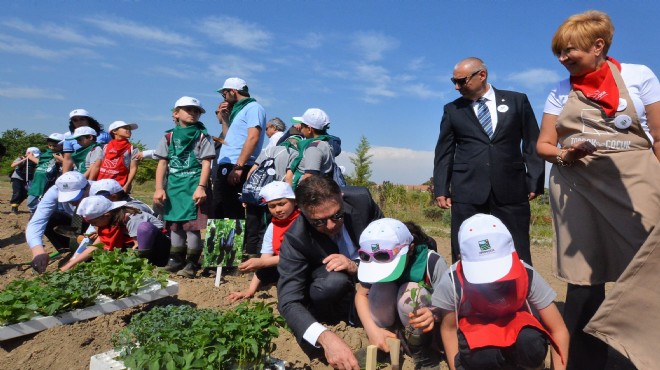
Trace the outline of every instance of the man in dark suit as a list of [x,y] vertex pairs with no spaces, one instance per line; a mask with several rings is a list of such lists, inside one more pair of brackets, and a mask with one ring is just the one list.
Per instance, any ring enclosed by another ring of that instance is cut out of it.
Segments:
[[452,260],[457,262],[460,254],[457,239],[458,230],[463,221],[477,213],[487,213],[498,217],[512,233],[516,250],[522,260],[531,264],[529,237],[530,207],[528,202],[544,192],[544,161],[536,154],[536,143],[539,133],[539,128],[531,106],[525,94],[495,89],[487,82],[488,70],[483,61],[477,58],[468,58],[459,62],[454,68],[452,80],[461,97],[445,105],[435,152],[434,171],[434,194],[439,207],[451,210],[451,230]]
[[341,320],[350,322],[354,299],[360,235],[370,222],[384,216],[366,188],[356,187],[341,188],[329,177],[314,175],[301,181],[295,190],[296,200],[302,213],[286,233],[280,249],[278,293],[278,308],[300,343],[306,342],[323,348],[328,363],[335,368],[350,369],[359,369],[358,363],[352,351],[344,341],[318,322],[336,323]]

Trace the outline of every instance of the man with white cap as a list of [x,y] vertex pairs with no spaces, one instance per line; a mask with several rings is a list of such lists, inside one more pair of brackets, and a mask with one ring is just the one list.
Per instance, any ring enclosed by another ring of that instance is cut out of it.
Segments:
[[[336,168],[335,158],[341,151],[341,141],[337,137],[326,134],[330,124],[330,119],[324,111],[318,108],[311,108],[306,110],[301,117],[293,117],[293,121],[300,121],[300,130],[306,139],[298,143],[299,156],[291,163],[288,177],[294,189],[295,189],[300,181],[305,179],[312,175],[318,174],[332,177]],[[342,182],[339,186],[345,186],[345,181]]]
[[266,212],[262,207],[250,205],[244,208],[239,200],[239,194],[246,179],[248,172],[261,151],[264,140],[266,127],[266,113],[263,107],[251,97],[246,83],[242,78],[231,77],[224,82],[223,87],[217,90],[224,97],[224,101],[220,103],[216,112],[222,127],[224,140],[218,156],[218,164],[217,179],[213,185],[214,218],[246,219],[245,240],[245,249],[248,254],[258,254],[266,224],[264,220]]
[[10,201],[12,214],[18,214],[18,207],[27,197],[27,185],[32,181],[36,167],[36,165],[29,160],[30,155],[39,159],[41,152],[38,147],[30,147],[26,149],[25,156],[18,157],[12,162],[11,167],[14,169],[10,177],[12,186],[12,196]]
[[32,263],[35,270],[40,273],[45,271],[49,261],[49,255],[45,251],[42,238],[46,236],[56,249],[65,250],[69,248],[69,239],[52,231],[55,226],[71,224],[73,209],[81,200],[89,194],[90,184],[80,172],[70,171],[59,177],[54,184],[44,195],[29,222],[26,228],[26,241],[31,250],[33,258]]
[[356,277],[358,270],[358,238],[370,222],[384,216],[366,188],[356,187],[347,187],[342,190],[331,178],[313,175],[300,184],[295,191],[296,199],[302,213],[285,234],[280,251],[278,293],[278,309],[305,350],[311,349],[309,345],[323,348],[328,363],[335,368],[346,369],[359,369],[358,363],[348,344],[319,322],[335,323],[342,320],[350,323],[355,317],[353,305]]
[[[442,310],[441,335],[450,369],[494,369],[507,368],[512,365],[524,368],[535,369],[543,365],[546,356],[548,339],[551,343],[553,369],[566,369],[565,359],[568,349],[569,335],[561,315],[553,301],[557,295],[538,273],[519,258],[510,232],[499,219],[491,215],[477,214],[467,219],[461,226],[458,235],[461,256],[461,260],[452,265],[442,277],[439,285],[432,295],[432,304]],[[541,322],[530,312],[530,306],[538,310]]]

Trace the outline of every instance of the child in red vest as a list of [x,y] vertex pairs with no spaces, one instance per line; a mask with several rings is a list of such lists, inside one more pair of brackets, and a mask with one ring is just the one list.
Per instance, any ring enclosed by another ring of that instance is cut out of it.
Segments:
[[112,139],[104,148],[104,157],[96,180],[107,179],[114,179],[120,183],[125,191],[129,194],[138,166],[138,159],[139,149],[133,147],[129,141],[133,130],[137,129],[138,125],[134,123],[127,123],[123,121],[115,121],[110,125],[109,129]]
[[[545,359],[549,340],[552,345],[552,369],[566,369],[564,358],[568,351],[569,335],[564,322],[554,302],[556,294],[534,269],[520,260],[515,250],[511,234],[499,219],[491,215],[477,214],[464,221],[460,228],[458,236],[461,255],[461,260],[450,267],[442,277],[439,286],[433,293],[432,304],[443,310],[440,330],[450,369],[497,369],[513,367],[534,369],[542,367]],[[530,305],[538,311],[540,321],[532,314]]]
[[231,303],[240,299],[253,297],[261,283],[268,284],[277,282],[279,278],[277,267],[279,260],[279,250],[285,233],[301,213],[296,205],[294,192],[288,183],[281,181],[273,181],[262,188],[259,194],[267,204],[268,209],[273,217],[265,232],[260,257],[250,259],[240,264],[238,268],[240,272],[255,272],[248,289],[241,292],[232,292],[226,297]]

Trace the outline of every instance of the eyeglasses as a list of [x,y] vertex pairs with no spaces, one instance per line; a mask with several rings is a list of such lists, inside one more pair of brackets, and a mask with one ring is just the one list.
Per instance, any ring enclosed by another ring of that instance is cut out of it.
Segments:
[[308,219],[309,222],[312,226],[317,227],[325,226],[326,225],[328,220],[337,221],[343,220],[345,216],[344,210],[339,212],[331,216],[326,218],[316,219]]
[[454,85],[463,86],[467,84],[472,77],[481,72],[482,72],[482,70],[478,70],[466,77],[460,78],[453,78],[453,77],[450,79],[451,81]]
[[400,247],[396,247],[391,250],[383,249],[385,250],[377,250],[373,252],[367,252],[362,249],[358,250],[358,254],[361,261],[365,262],[369,262],[372,258],[377,262],[389,262],[396,257],[401,249]]
[[221,90],[221,92],[220,92],[224,99],[225,97],[226,99],[226,95],[232,90],[230,89],[224,89],[226,90]]

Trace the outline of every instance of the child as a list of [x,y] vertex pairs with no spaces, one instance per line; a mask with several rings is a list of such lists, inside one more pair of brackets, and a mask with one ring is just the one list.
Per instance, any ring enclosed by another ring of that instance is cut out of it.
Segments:
[[[513,367],[535,369],[542,366],[546,356],[549,338],[552,344],[552,357],[553,369],[566,369],[562,356],[567,355],[569,335],[561,315],[553,301],[557,295],[534,269],[520,260],[515,250],[511,234],[499,219],[491,215],[477,214],[464,221],[460,228],[458,238],[462,258],[443,274],[438,287],[433,294],[432,303],[443,311],[440,331],[450,369],[497,369]],[[541,323],[530,313],[530,304],[539,312]]]
[[[80,127],[91,127],[95,132],[97,137],[96,142],[102,146],[108,143],[111,139],[110,135],[106,132],[98,121],[92,117],[88,111],[84,109],[74,109],[69,114],[69,131],[64,134],[66,140],[67,138],[75,132],[76,129]],[[64,142],[63,151],[63,160],[62,169],[63,173],[67,172],[73,168],[74,163],[72,159],[72,153],[81,147],[76,142],[68,140]]]
[[33,178],[36,166],[35,164],[28,159],[28,155],[32,155],[38,159],[42,152],[36,147],[30,147],[26,149],[26,153],[24,157],[18,157],[10,166],[14,169],[10,177],[12,186],[12,196],[10,201],[11,207],[11,212],[18,215],[18,206],[28,197],[27,192],[28,184]]
[[277,282],[279,278],[277,267],[279,260],[279,250],[285,233],[301,213],[296,205],[295,196],[292,189],[288,183],[281,181],[273,181],[262,188],[259,194],[267,204],[268,209],[272,216],[272,221],[268,226],[264,235],[260,258],[252,258],[240,264],[238,268],[240,272],[255,272],[248,289],[242,292],[233,292],[227,296],[228,301],[233,302],[243,298],[252,298],[259,287],[260,283],[268,284]]
[[76,128],[72,136],[65,140],[70,141],[75,140],[79,147],[70,155],[77,171],[84,174],[85,178],[89,180],[96,180],[104,154],[102,147],[96,142],[96,138],[97,134],[95,130],[90,127],[82,126],[83,127]]
[[63,139],[63,135],[58,133],[52,133],[46,140],[48,149],[38,157],[31,153],[26,153],[29,160],[37,165],[32,182],[29,187],[27,203],[30,213],[34,213],[41,198],[45,193],[54,183],[60,173],[62,157],[61,155]]
[[[370,223],[360,236],[358,277],[359,283],[355,298],[355,307],[371,344],[386,352],[390,351],[386,341],[387,337],[396,338],[395,329],[400,323],[405,329],[405,343],[415,363],[415,369],[439,369],[440,355],[431,348],[432,330],[440,312],[430,305],[430,296],[440,280],[441,275],[447,268],[447,264],[442,257],[420,242],[429,238],[420,228],[414,225],[419,234],[414,237],[404,223],[390,218],[383,218]],[[416,289],[418,307],[414,307],[410,289]],[[420,281],[426,283],[426,288],[419,286]]]
[[[153,197],[155,205],[163,205],[163,215],[171,235],[172,247],[170,251],[170,260],[164,270],[175,272],[180,276],[194,278],[199,266],[198,262],[202,252],[201,236],[200,232],[206,225],[207,217],[205,200],[210,171],[210,162],[215,156],[215,150],[205,127],[199,120],[201,114],[205,112],[200,102],[194,98],[185,96],[176,101],[173,114],[178,124],[166,133],[153,155],[159,159],[156,175],[156,190]],[[167,173],[167,188],[163,187]]]
[[104,148],[104,156],[97,179],[101,179],[112,178],[118,181],[126,192],[130,193],[131,186],[137,170],[139,149],[133,147],[129,141],[133,130],[137,129],[138,125],[134,123],[127,123],[123,121],[115,121],[110,125],[109,129],[112,139]]
[[132,197],[124,191],[120,184],[115,179],[104,179],[102,180],[94,181],[90,187],[89,195],[101,195],[114,202],[122,201],[126,201],[126,205],[140,210],[141,211],[155,216],[153,209],[143,202],[137,199]]
[[170,243],[169,238],[162,232],[163,228],[162,222],[149,214],[132,207],[127,206],[125,201],[113,202],[102,196],[89,196],[81,201],[76,211],[86,222],[95,227],[97,236],[81,254],[73,258],[62,267],[61,271],[66,271],[81,262],[91,258],[91,253],[99,248],[94,244],[101,243],[104,250],[112,250],[116,248],[129,248],[136,249],[139,256],[146,258],[153,264],[157,266],[164,266],[167,262]]

